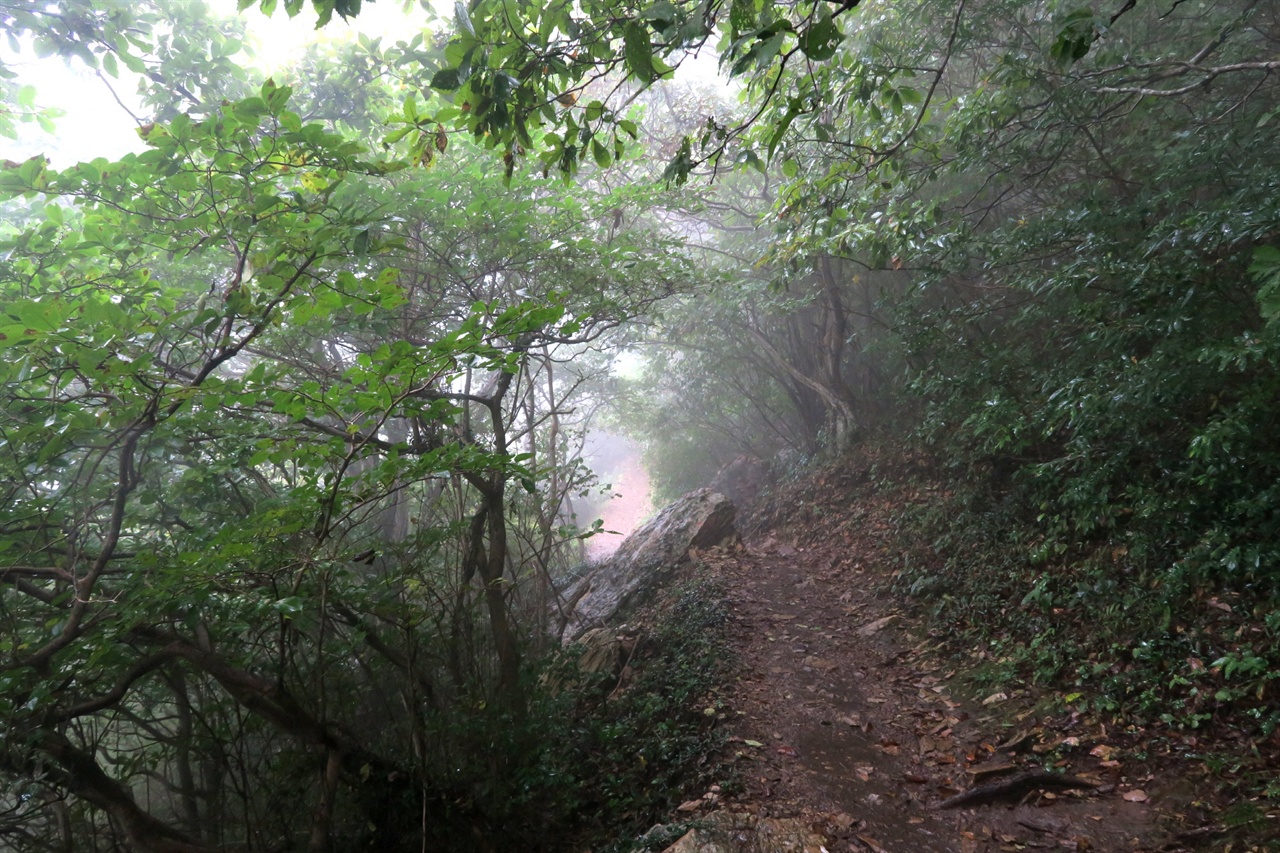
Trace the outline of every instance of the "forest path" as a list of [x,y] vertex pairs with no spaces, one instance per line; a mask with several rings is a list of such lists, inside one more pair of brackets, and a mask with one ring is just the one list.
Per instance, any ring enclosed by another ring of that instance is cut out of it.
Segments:
[[[981,853],[1035,849],[1107,851],[1176,850],[1158,830],[1156,802],[1131,802],[1142,780],[1129,780],[1095,743],[1105,744],[1105,732],[1088,732],[1081,723],[1023,718],[1028,736],[997,723],[995,709],[952,695],[942,661],[931,653],[932,643],[912,636],[907,617],[895,609],[897,602],[880,594],[889,563],[884,507],[869,506],[854,523],[793,527],[795,535],[779,530],[737,552],[711,552],[705,559],[726,586],[731,614],[731,641],[738,657],[729,748],[745,788],[726,805],[770,817],[803,817],[829,840],[826,850],[892,853]],[[1003,777],[983,772],[1006,764],[1029,770],[1042,764],[1101,784],[1097,792],[1057,791],[1022,800],[947,810],[935,808],[945,798]],[[1017,754],[1000,748],[1012,739],[1025,751]]]

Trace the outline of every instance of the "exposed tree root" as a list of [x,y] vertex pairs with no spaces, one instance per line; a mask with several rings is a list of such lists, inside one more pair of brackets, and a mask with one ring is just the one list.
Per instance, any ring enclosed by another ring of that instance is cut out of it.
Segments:
[[1000,781],[976,787],[938,803],[936,809],[947,809],[984,804],[1004,800],[1017,800],[1035,789],[1080,789],[1091,790],[1098,787],[1096,783],[1078,777],[1059,774],[1039,769],[1025,772]]

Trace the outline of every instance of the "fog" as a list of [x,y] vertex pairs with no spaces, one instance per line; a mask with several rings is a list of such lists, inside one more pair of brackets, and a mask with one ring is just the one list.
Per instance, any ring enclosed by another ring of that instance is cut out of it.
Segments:
[[600,487],[577,507],[578,525],[586,529],[598,518],[603,521],[604,531],[587,540],[586,557],[595,562],[613,554],[629,534],[641,526],[653,513],[652,492],[648,473],[643,464],[639,447],[625,436],[601,430],[592,432],[587,438],[584,449],[584,462],[597,474]]

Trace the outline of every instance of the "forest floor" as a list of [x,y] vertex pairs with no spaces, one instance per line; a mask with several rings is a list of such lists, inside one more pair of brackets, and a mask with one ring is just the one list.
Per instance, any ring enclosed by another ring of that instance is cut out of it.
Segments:
[[[730,689],[728,760],[738,783],[681,808],[696,815],[718,807],[773,818],[801,818],[827,839],[826,850],[890,853],[1044,850],[1179,852],[1213,840],[1221,830],[1186,773],[1133,750],[1133,735],[1052,707],[1025,690],[984,690],[988,695],[969,695],[936,641],[917,627],[905,602],[885,592],[894,567],[892,521],[904,502],[928,497],[901,493],[885,495],[855,482],[867,472],[837,469],[806,488],[841,495],[860,492],[855,511],[828,512],[812,493],[774,501],[773,515],[739,547],[700,555],[727,590],[737,681]],[[1092,790],[1017,790],[1004,799],[940,809],[938,803],[978,786],[994,784],[1043,767],[1097,784]]]

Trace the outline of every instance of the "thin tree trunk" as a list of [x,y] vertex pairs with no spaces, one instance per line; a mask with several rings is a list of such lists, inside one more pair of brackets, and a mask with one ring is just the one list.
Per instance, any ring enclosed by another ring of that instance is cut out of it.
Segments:
[[329,853],[330,846],[332,818],[342,762],[341,753],[336,748],[329,748],[322,778],[321,790],[314,812],[307,849],[309,853]]

